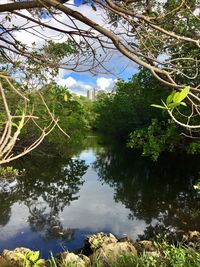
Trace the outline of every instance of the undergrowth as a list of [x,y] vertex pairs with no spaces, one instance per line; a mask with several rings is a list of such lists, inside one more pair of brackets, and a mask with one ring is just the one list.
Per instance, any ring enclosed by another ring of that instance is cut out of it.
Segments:
[[[89,267],[200,267],[200,252],[198,247],[187,247],[181,244],[177,245],[169,244],[165,242],[155,244],[156,247],[156,251],[152,253],[146,252],[141,253],[140,255],[136,256],[130,253],[125,255],[120,255],[114,262],[111,256],[111,261],[102,262],[99,258],[95,259]],[[64,262],[64,260],[58,262],[53,258],[50,265],[52,267],[79,267],[78,263],[71,263],[69,264]]]

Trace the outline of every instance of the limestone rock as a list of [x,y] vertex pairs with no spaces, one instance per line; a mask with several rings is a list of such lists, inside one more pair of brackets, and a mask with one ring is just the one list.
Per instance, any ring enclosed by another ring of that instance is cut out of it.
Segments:
[[198,231],[190,231],[184,235],[183,238],[185,241],[195,243],[200,242],[200,232]]
[[[29,252],[31,252],[31,250],[27,248],[21,247],[20,247],[13,250],[6,250],[8,249],[3,250],[2,255],[0,258],[0,266],[11,267],[19,267],[23,266],[24,260],[20,258],[17,254],[21,254],[25,255]],[[40,259],[40,265],[43,266],[45,265],[45,260]]]
[[88,246],[90,247],[92,251],[94,251],[101,247],[103,245],[107,245],[113,243],[117,243],[118,240],[117,240],[115,236],[109,233],[110,234],[101,233],[97,233],[97,234],[89,236],[86,240],[86,245],[90,245]]
[[0,266],[3,267],[12,267],[10,263],[7,262],[9,261],[6,261],[1,255],[0,258]]
[[100,248],[95,251],[91,257],[91,261],[93,262],[97,259],[103,263],[104,264],[109,263],[113,263],[117,260],[120,255],[130,254],[135,255],[137,255],[137,252],[135,248],[131,243],[126,241],[127,242],[115,242],[107,244],[103,244]]
[[4,260],[9,265],[16,266],[16,267],[20,266],[22,261],[17,254],[18,253],[26,255],[27,253],[31,251],[31,250],[26,248],[20,247],[13,250],[6,250],[8,249],[3,250],[2,255],[2,259],[3,257],[2,261]]
[[69,264],[70,266],[74,264],[74,266],[79,267],[85,267],[90,265],[90,259],[87,257],[83,255],[77,255],[73,253],[65,252],[60,255],[60,258],[62,258],[62,262],[66,264],[66,265]]
[[144,241],[140,241],[135,244],[135,246],[138,252],[141,253],[145,251],[146,252],[152,252],[156,251],[156,248],[154,246],[152,241],[146,240],[142,240]]

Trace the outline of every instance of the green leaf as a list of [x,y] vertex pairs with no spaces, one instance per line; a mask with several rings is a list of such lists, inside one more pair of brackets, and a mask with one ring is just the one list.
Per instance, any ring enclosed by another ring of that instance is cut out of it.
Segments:
[[16,123],[12,122],[11,121],[11,125],[17,128],[18,128],[18,125]]
[[159,105],[153,104],[149,105],[156,108],[165,109],[166,109],[166,107]]
[[184,102],[180,102],[180,105],[187,107],[187,104]]
[[179,103],[184,99],[186,98],[190,90],[190,87],[189,86],[185,87],[181,92],[176,92],[173,98],[174,103]]
[[173,101],[174,103],[178,103],[181,102],[180,97],[180,92],[176,92],[173,97]]
[[35,251],[37,252],[32,252],[29,257],[29,258],[32,262],[36,262],[38,260],[40,253],[39,251]]
[[26,259],[26,255],[25,255],[21,253],[16,253],[16,257],[17,256],[22,259],[25,260]]
[[167,107],[173,100],[173,98],[176,92],[176,91],[173,90],[171,94],[167,97],[166,101]]
[[68,99],[68,95],[66,93],[64,96],[64,100],[66,103]]
[[21,120],[19,123],[18,130],[20,131],[23,127],[25,119],[25,115],[24,112],[23,112]]
[[179,97],[180,98],[180,102],[187,97],[188,94],[190,90],[190,88],[191,87],[187,86],[178,94],[180,94]]
[[170,109],[174,109],[174,108],[179,106],[181,104],[179,103],[172,103],[168,105],[169,110]]

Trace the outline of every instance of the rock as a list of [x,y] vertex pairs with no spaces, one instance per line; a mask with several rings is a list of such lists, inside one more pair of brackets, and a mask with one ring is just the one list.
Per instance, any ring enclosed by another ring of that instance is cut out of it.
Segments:
[[32,250],[26,248],[20,247],[12,251],[13,250],[3,250],[1,260],[7,263],[8,266],[11,265],[16,267],[21,266],[22,260],[18,255],[17,257],[17,253],[23,254],[25,255]]
[[97,234],[89,236],[86,240],[87,243],[89,243],[91,249],[94,251],[99,248],[103,245],[105,245],[113,243],[117,243],[118,240],[117,240],[115,236],[109,233],[110,234],[101,233],[97,233]]
[[[21,258],[18,254],[22,254],[26,256],[26,260],[30,262],[29,256],[31,256],[27,254],[30,252],[32,254],[36,253],[37,256],[37,253],[39,257],[38,251],[33,251],[29,249],[21,247],[20,247],[13,250],[3,250],[2,255],[0,258],[0,267],[4,266],[7,267],[18,267],[25,266],[25,260]],[[44,266],[46,265],[46,261],[44,259],[40,259],[40,263],[36,266]]]
[[95,251],[91,257],[91,262],[94,263],[95,263],[96,259],[105,265],[110,263],[113,264],[118,258],[121,255],[131,254],[136,256],[137,254],[137,252],[134,246],[129,242],[125,241],[126,242],[115,242],[107,244],[104,243],[100,248]]
[[85,239],[84,246],[81,250],[81,253],[85,255],[90,256],[93,252],[99,248],[104,244],[115,243],[119,242],[118,241],[115,236],[109,233],[110,234],[106,234],[101,232],[99,233],[89,236]]
[[1,255],[0,257],[0,267],[12,267]]
[[73,265],[77,267],[85,267],[90,265],[90,259],[87,257],[83,255],[77,255],[73,253],[65,252],[61,254],[60,255],[61,260],[62,258],[61,262],[67,265]]
[[132,238],[131,240],[130,238],[126,236],[117,240],[119,241],[117,242],[125,242],[125,241],[129,242],[133,244]]
[[183,240],[189,242],[195,243],[200,242],[200,232],[198,231],[190,231],[184,235],[183,236]]
[[139,253],[143,253],[144,251],[147,252],[152,252],[156,251],[156,250],[155,246],[154,246],[152,241],[146,240],[142,240],[144,241],[140,241],[135,244],[134,244],[138,252]]

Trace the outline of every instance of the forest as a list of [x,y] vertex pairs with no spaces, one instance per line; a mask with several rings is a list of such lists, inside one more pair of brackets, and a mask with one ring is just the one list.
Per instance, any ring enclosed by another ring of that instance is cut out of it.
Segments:
[[[200,0],[73,0],[2,0],[0,4],[0,221],[0,266],[37,267],[41,266],[62,267],[97,267],[160,266],[167,267],[200,267],[200,220],[200,78]],[[97,94],[91,99],[87,93],[94,89]]]

